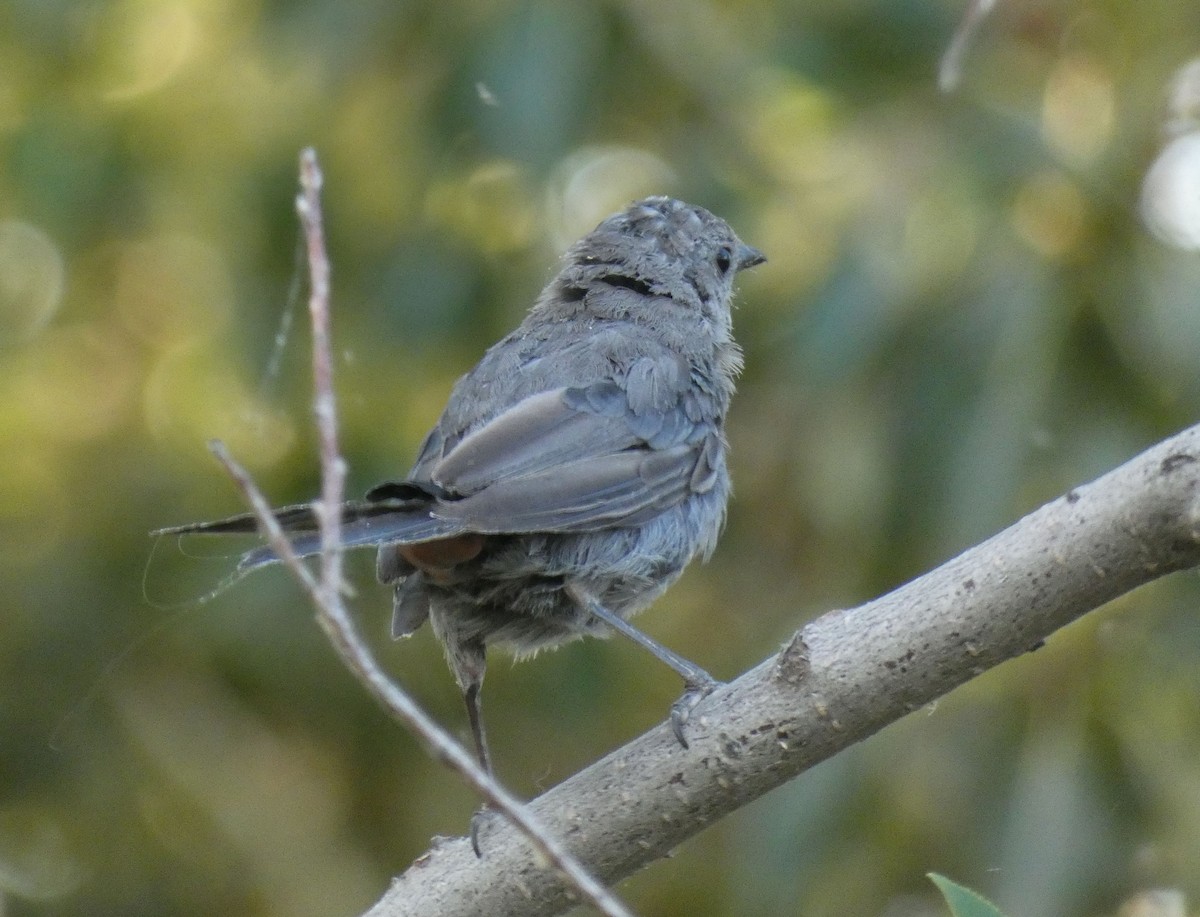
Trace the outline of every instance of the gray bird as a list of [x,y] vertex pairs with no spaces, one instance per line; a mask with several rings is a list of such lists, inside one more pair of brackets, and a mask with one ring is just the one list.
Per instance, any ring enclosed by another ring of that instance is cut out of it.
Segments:
[[[566,252],[562,268],[542,292],[520,327],[490,348],[475,368],[459,380],[406,479],[381,484],[343,507],[345,547],[376,545],[378,579],[394,587],[393,637],[410,635],[428,619],[464,697],[480,763],[491,772],[479,698],[488,646],[502,643],[522,657],[582,636],[617,630],[641,644],[684,676],[686,693],[672,707],[671,722],[681,745],[689,712],[717,684],[705,671],[670,651],[627,622],[673,584],[692,559],[711,555],[722,527],[730,491],[724,422],[743,358],[732,336],[730,307],[735,273],[765,261],[763,253],[742,243],[726,222],[702,208],[664,197],[650,197],[610,217]],[[320,541],[310,504],[280,508],[276,515],[301,556],[318,553]],[[166,534],[254,532],[258,527],[250,514],[161,530]],[[244,572],[278,560],[268,546],[245,553],[238,566]]]

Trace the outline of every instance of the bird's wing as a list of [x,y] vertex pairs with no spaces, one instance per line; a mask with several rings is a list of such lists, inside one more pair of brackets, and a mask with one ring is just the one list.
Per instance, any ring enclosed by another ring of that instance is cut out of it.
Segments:
[[427,464],[433,484],[445,494],[432,506],[433,517],[462,524],[463,530],[484,533],[583,531],[636,525],[685,499],[691,493],[712,488],[720,462],[720,436],[711,423],[691,419],[680,396],[664,397],[636,411],[627,390],[611,380],[586,386],[556,389],[530,396],[443,449],[442,458]]
[[495,482],[473,496],[440,504],[432,511],[437,518],[460,522],[464,530],[488,534],[547,532],[582,532],[639,525],[684,500],[690,493],[689,482],[701,450],[697,446],[681,445],[665,450],[637,448],[564,463],[553,469]]
[[[418,465],[429,470],[429,480],[387,482],[373,489],[364,500],[343,504],[342,546],[425,542],[469,532],[488,534],[591,531],[637,525],[717,483],[721,467],[721,435],[683,391],[649,390],[630,378],[624,388],[612,380],[543,392],[526,398],[467,435],[450,439],[438,429],[428,438]],[[276,511],[298,555],[307,556],[321,549],[310,504],[301,504]],[[159,534],[251,532],[257,527],[252,516],[244,515],[214,522],[175,527]],[[238,567],[244,571],[278,560],[269,545],[245,553]]]

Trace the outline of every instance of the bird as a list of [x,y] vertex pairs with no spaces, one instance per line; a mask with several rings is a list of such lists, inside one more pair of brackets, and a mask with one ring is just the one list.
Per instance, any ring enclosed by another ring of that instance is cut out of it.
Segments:
[[[662,594],[697,556],[707,561],[718,542],[730,494],[725,421],[743,355],[733,336],[731,310],[735,275],[767,260],[761,251],[742,242],[727,223],[704,208],[660,195],[639,200],[606,219],[564,253],[561,264],[518,328],[499,341],[456,383],[439,420],[425,438],[408,475],[379,484],[342,507],[344,548],[376,547],[378,580],[393,589],[392,637],[407,637],[429,621],[465,702],[476,755],[489,775],[493,770],[479,699],[490,646],[508,647],[519,659],[581,637],[617,631],[640,644],[683,676],[685,691],[671,708],[670,723],[680,745],[689,746],[685,729],[692,709],[719,684],[703,669],[657,642],[628,621]],[[274,514],[300,557],[319,553],[321,541],[311,503],[278,508]],[[159,529],[166,535],[251,533],[259,528],[252,514]],[[245,552],[237,567],[242,574],[279,561],[266,544]]]

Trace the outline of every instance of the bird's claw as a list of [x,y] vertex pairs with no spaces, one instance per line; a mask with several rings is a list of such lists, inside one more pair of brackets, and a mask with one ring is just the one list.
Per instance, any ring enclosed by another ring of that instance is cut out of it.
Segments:
[[709,677],[703,680],[692,681],[687,683],[683,695],[672,705],[670,713],[670,721],[672,730],[680,745],[686,750],[689,746],[685,732],[685,728],[690,718],[692,710],[705,698],[722,684],[716,680]]
[[469,830],[469,837],[473,851],[476,857],[482,859],[482,854],[480,842],[481,830],[497,813],[485,803],[485,804],[472,815]]

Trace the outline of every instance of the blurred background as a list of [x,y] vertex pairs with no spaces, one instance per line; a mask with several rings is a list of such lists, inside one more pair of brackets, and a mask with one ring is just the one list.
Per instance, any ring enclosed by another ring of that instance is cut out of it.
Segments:
[[[462,834],[477,801],[382,713],[333,656],[296,585],[273,569],[201,603],[234,565],[234,548],[219,542],[152,541],[149,529],[239,511],[239,498],[204,446],[221,437],[278,504],[308,499],[317,489],[304,298],[296,309],[296,153],[312,143],[324,165],[340,402],[351,493],[404,471],[456,378],[523,315],[568,243],[636,196],[667,192],[715,210],[771,260],[741,279],[736,325],[747,366],[730,421],[736,494],[722,546],[639,621],[652,635],[726,679],[764,658],[807,618],[890,590],[1200,416],[1200,7],[1190,0],[1136,4],[1003,0],[965,52],[958,89],[938,92],[938,64],[965,12],[964,0],[332,2],[2,0],[0,23],[0,910],[4,915],[357,915],[439,834]],[[1023,917],[1114,914],[1136,891],[1157,886],[1200,901],[1200,586],[1182,574],[1128,596],[715,826],[619,889],[641,915],[940,915],[926,871],[949,874]],[[533,795],[661,720],[680,689],[677,676],[623,641],[589,641],[514,667],[495,653],[484,697],[499,774],[518,794]],[[387,669],[460,736],[467,736],[460,699],[428,629],[401,644],[386,639],[391,597],[374,583],[370,556],[353,555],[354,610]]]

